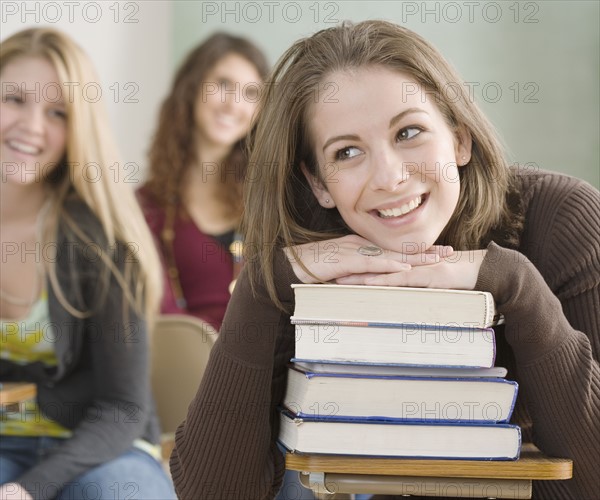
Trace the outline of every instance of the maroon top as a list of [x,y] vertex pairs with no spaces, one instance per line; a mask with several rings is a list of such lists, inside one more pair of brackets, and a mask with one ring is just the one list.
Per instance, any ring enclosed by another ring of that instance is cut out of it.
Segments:
[[165,223],[165,211],[158,206],[150,193],[143,187],[137,191],[139,202],[159,250],[164,269],[164,292],[161,308],[162,314],[188,314],[204,320],[219,330],[230,298],[229,286],[233,278],[233,264],[231,255],[226,247],[221,244],[222,237],[204,234],[191,218],[177,215],[174,224],[173,254],[186,304],[179,306],[176,301],[167,272],[164,244],[159,237]]

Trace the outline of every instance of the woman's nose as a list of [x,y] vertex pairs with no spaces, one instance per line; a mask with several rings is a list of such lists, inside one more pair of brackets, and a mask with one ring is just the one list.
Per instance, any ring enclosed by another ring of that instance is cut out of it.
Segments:
[[44,134],[45,120],[45,116],[43,106],[40,106],[39,103],[33,102],[35,103],[27,103],[24,107],[24,114],[21,121],[21,125],[28,133],[40,135]]
[[404,161],[396,154],[386,148],[373,155],[371,169],[372,173],[371,178],[371,185],[373,189],[378,190],[392,191],[396,190],[399,185],[407,181],[410,176],[411,172],[410,164]]

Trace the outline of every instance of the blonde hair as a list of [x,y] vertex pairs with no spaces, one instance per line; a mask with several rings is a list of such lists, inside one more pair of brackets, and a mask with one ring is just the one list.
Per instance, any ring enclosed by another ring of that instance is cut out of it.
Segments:
[[[275,247],[286,247],[302,243],[337,237],[350,233],[336,209],[326,210],[317,203],[299,166],[303,162],[312,174],[319,177],[308,127],[308,114],[315,100],[325,98],[331,93],[325,78],[337,71],[377,66],[408,75],[418,83],[435,101],[451,129],[456,132],[461,128],[472,137],[472,156],[467,166],[460,168],[460,195],[457,207],[438,241],[460,249],[470,249],[478,247],[493,238],[494,231],[513,222],[506,198],[513,185],[513,177],[505,161],[502,149],[494,129],[476,105],[460,90],[465,88],[462,81],[437,50],[417,34],[403,27],[384,21],[366,21],[356,24],[347,22],[296,42],[279,60],[266,87],[256,125],[251,134],[251,150],[245,195],[246,210],[243,221],[249,277],[254,289],[259,279],[263,279],[272,300],[281,307],[274,288],[273,263]],[[507,241],[513,239],[514,232],[504,231]]]
[[[66,83],[78,82],[79,86],[64,100],[67,116],[67,141],[65,158],[44,181],[49,188],[49,207],[43,226],[42,242],[56,242],[60,222],[65,223],[84,244],[96,244],[68,213],[67,202],[74,197],[84,202],[98,220],[109,246],[100,253],[103,262],[124,290],[124,296],[138,312],[151,320],[157,310],[162,287],[159,261],[151,234],[132,191],[122,180],[122,176],[115,180],[115,173],[108,168],[121,165],[103,104],[84,99],[81,89],[85,84],[99,82],[91,62],[79,46],[61,32],[46,28],[32,28],[17,33],[0,43],[0,73],[9,62],[21,57],[42,57],[54,66],[62,86],[66,89]],[[89,314],[69,304],[58,281],[55,264],[52,260],[44,259],[44,265],[52,287],[60,302],[70,313],[80,317]],[[113,255],[117,250],[116,243],[125,244],[125,266],[122,272],[114,265]],[[94,179],[89,177],[93,165]]]

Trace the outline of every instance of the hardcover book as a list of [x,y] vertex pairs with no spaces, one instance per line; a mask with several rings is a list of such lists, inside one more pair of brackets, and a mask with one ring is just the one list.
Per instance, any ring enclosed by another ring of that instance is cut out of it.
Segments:
[[345,322],[426,325],[446,327],[483,328],[495,325],[501,321],[501,316],[496,313],[494,299],[489,292],[420,288],[352,285],[318,284],[294,284],[295,302],[295,309],[292,323],[319,323],[315,320],[331,322]]
[[280,414],[280,429],[279,440],[290,452],[305,453],[413,458],[480,460],[518,460],[521,444],[521,432],[518,426],[507,424],[477,424],[401,422],[329,417],[312,418],[306,417],[302,418],[284,410]]
[[298,417],[348,417],[374,420],[478,422],[507,422],[512,414],[518,390],[518,383],[500,378],[445,378],[319,373],[303,371],[293,367],[288,370],[287,389],[283,405]]
[[507,368],[496,366],[489,368],[472,368],[438,367],[409,366],[390,364],[364,364],[360,363],[304,361],[297,358],[292,358],[291,361],[295,367],[302,371],[321,373],[392,376],[421,377],[481,378],[504,378],[507,374]]
[[308,361],[410,365],[466,367],[493,367],[495,359],[495,333],[493,329],[459,328],[416,326],[382,324],[363,326],[340,324],[318,324],[298,323],[298,319],[292,319],[295,324],[295,358]]

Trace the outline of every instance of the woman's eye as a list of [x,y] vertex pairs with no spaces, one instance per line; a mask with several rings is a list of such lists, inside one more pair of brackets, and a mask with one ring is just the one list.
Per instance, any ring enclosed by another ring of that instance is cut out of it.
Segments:
[[60,109],[52,109],[50,110],[49,111],[49,115],[54,118],[65,119],[66,119],[67,115],[65,111]]
[[335,153],[335,160],[337,161],[349,159],[359,155],[361,152],[358,148],[354,147],[347,147],[339,150]]
[[403,141],[411,139],[421,133],[422,129],[421,129],[417,127],[408,127],[401,129],[398,133],[397,138],[398,140]]
[[244,88],[244,93],[245,97],[253,102],[257,99],[259,95],[259,91],[257,86],[253,85],[249,85],[245,87]]
[[24,102],[23,101],[21,97],[13,94],[14,95],[9,95],[3,96],[3,102],[8,103],[15,103],[19,104]]

